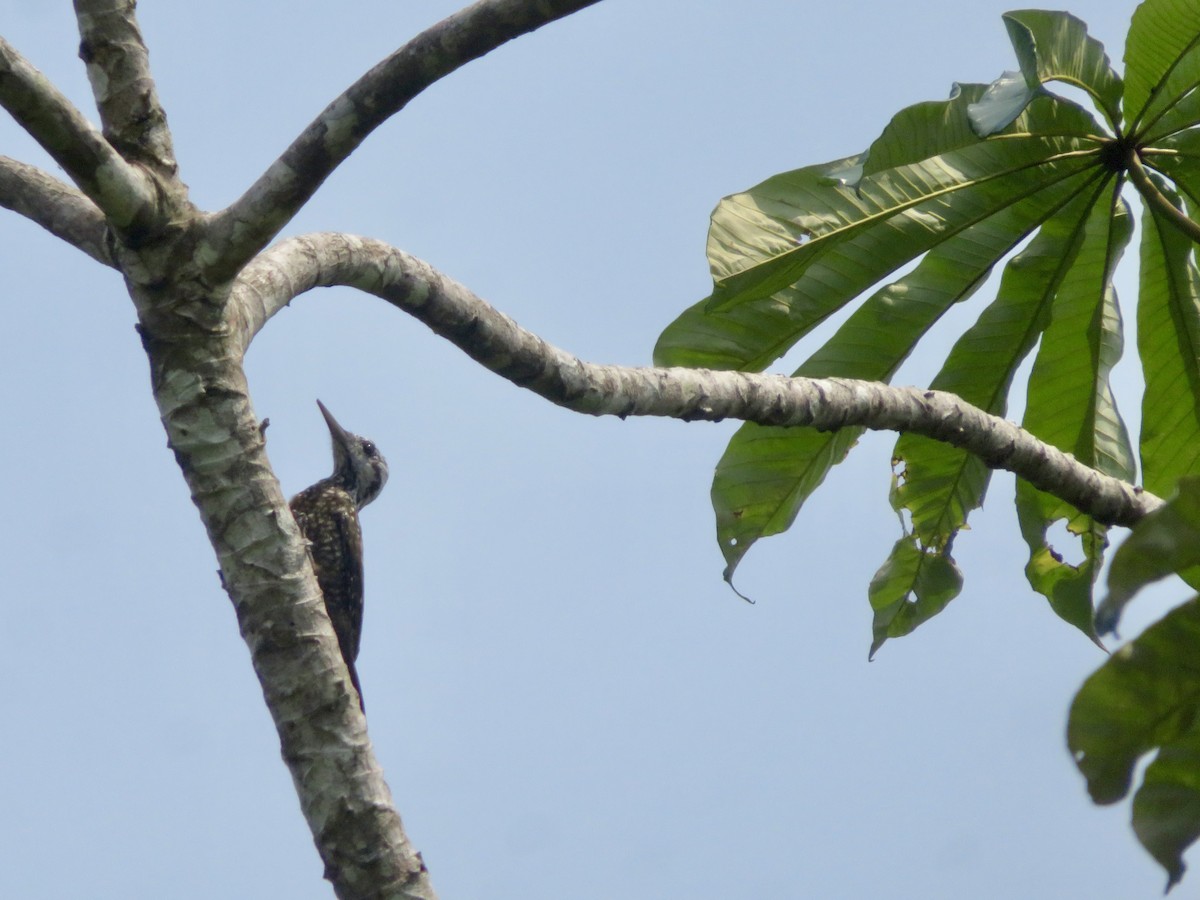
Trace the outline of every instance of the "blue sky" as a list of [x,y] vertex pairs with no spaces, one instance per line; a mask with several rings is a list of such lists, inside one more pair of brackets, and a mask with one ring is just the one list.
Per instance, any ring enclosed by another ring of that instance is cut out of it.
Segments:
[[[492,376],[420,325],[375,299],[330,289],[300,298],[258,337],[247,366],[275,469],[289,494],[328,473],[328,436],[313,399],[320,397],[349,429],[372,437],[392,463],[388,489],[366,512],[367,618],[360,665],[373,739],[408,829],[444,899],[463,898],[988,898],[1158,897],[1165,877],[1131,836],[1127,806],[1094,809],[1063,745],[1071,694],[1104,657],[1026,587],[1009,477],[999,476],[956,551],[967,585],[944,615],[866,661],[871,625],[865,587],[900,531],[888,504],[890,437],[869,435],[805,508],[793,532],[756,546],[738,573],[747,606],[724,586],[707,494],[712,470],[734,425],[590,419],[561,410]],[[12,214],[3,214],[2,468],[9,514],[0,518],[5,626],[0,632],[0,715],[7,724],[0,776],[0,896],[30,898],[330,898],[210,549],[159,425],[129,303],[118,277]],[[708,214],[719,198],[780,171],[861,151],[901,106],[946,95],[953,81],[987,81],[1015,64],[995,1],[937,0],[920,4],[611,0],[509,45],[438,83],[372,137],[287,231],[344,230],[383,239],[429,261],[550,341],[593,361],[646,365],[658,330],[709,288],[703,249]],[[142,2],[139,11],[185,180],[203,208],[233,201],[330,98],[416,31],[457,8],[456,2]],[[69,3],[0,0],[0,33],[91,113]],[[991,293],[985,289],[946,322],[896,382],[922,385]],[[1084,0],[1071,5],[1117,60],[1132,4]],[[54,168],[10,122],[0,122],[0,153]],[[1131,608],[1129,635],[1181,595],[1166,591]],[[1136,422],[1137,361],[1127,358],[1118,380],[1127,419]]]

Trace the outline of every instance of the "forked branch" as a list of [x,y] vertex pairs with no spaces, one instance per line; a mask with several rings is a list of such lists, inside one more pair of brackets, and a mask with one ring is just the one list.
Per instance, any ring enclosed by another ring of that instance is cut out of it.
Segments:
[[0,103],[13,117],[67,173],[76,184],[104,213],[114,225],[125,228],[148,216],[156,208],[156,191],[148,176],[127,162],[67,99],[34,67],[0,37]]
[[148,52],[135,17],[136,0],[75,0],[75,8],[81,39],[80,54],[85,63],[105,135],[125,157],[153,167],[164,177],[174,176],[176,167],[171,138],[150,70]]
[[83,193],[35,167],[0,155],[0,205],[24,216],[105,265],[114,266],[110,249],[106,241],[107,225],[101,212]]

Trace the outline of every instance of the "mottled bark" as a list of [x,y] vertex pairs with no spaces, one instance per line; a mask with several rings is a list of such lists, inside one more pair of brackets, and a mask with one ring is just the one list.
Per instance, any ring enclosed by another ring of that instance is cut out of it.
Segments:
[[115,265],[107,241],[107,223],[97,207],[81,192],[33,166],[0,155],[0,205],[24,216],[101,263],[110,266]]
[[375,756],[302,540],[265,454],[241,361],[249,343],[274,312],[299,293],[320,285],[347,284],[383,297],[420,319],[493,371],[561,405],[590,414],[675,416],[686,420],[728,418],[830,429],[851,425],[917,431],[978,453],[992,466],[1007,468],[1109,523],[1131,524],[1159,501],[1091,470],[1006,422],[987,415],[950,395],[836,379],[816,381],[778,376],[590,365],[544,342],[427,265],[378,242],[335,234],[293,239],[258,255],[327,177],[370,132],[437,79],[508,41],[598,0],[482,0],[430,28],[380,63],[329,105],[236,203],[211,217],[194,208],[176,170],[165,111],[157,98],[132,0],[75,0],[83,50],[102,122],[103,135],[8,44],[0,40],[0,103],[63,168],[79,191],[15,159],[0,158],[0,202],[122,273],[137,312],[162,423],[211,540],[312,834],[339,898],[432,898],[434,893],[418,852],[408,843]]
[[9,44],[0,37],[0,104],[67,173],[75,183],[103,212],[113,225],[124,228],[150,219],[156,206],[155,189],[146,174],[128,162],[47,79]]
[[951,394],[848,379],[815,379],[697,369],[607,366],[585,362],[539,338],[425,263],[379,241],[340,234],[320,234],[291,239],[267,251],[242,273],[234,290],[240,342],[248,342],[270,317],[300,293],[318,286],[349,285],[381,297],[414,316],[495,373],[559,405],[591,415],[656,416],[713,421],[732,418],[768,425],[809,426],[824,430],[860,425],[875,430],[912,431],[971,451],[993,468],[1009,470],[1108,524],[1131,525],[1163,501],[1129,484],[1095,471],[1004,419],[990,415]]
[[75,0],[74,5],[81,39],[79,55],[86,65],[105,137],[126,159],[135,160],[165,176],[173,175],[177,168],[165,113],[159,101],[149,66],[149,54],[134,15],[137,0]]

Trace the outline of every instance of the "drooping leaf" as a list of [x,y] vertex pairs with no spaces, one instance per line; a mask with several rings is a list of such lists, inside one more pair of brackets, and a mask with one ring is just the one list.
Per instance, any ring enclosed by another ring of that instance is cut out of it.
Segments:
[[1142,587],[1172,574],[1181,574],[1195,587],[1200,581],[1200,476],[1186,476],[1179,480],[1176,494],[1163,506],[1143,518],[1114,554],[1108,577],[1108,593],[1098,609],[1096,617],[1097,628],[1101,634],[1115,632],[1121,614],[1125,606]]
[[1200,598],[1194,598],[1147,629],[1143,634],[1114,653],[1084,684],[1072,703],[1068,724],[1068,745],[1096,804],[1114,804],[1129,792],[1136,763],[1146,754],[1158,749],[1158,758],[1148,768],[1134,805],[1134,826],[1141,842],[1169,872],[1168,888],[1177,882],[1183,873],[1182,851],[1195,840],[1200,814],[1200,672],[1195,650],[1200,644]]
[[[977,322],[959,338],[930,388],[956,394],[965,401],[996,415],[1003,415],[1016,370],[1037,341],[1050,316],[1050,304],[1075,259],[1087,221],[1104,185],[1101,180],[1078,194],[1043,225],[1028,247],[1012,258],[1006,266],[995,300],[984,311]],[[899,438],[892,458],[904,468],[895,494],[898,508],[909,511],[913,533],[926,548],[943,547],[965,523],[968,513],[981,504],[990,472],[977,457],[950,445],[908,432]]]
[[[1132,451],[1126,429],[1118,413],[1109,383],[1109,373],[1121,354],[1123,341],[1121,322],[1111,275],[1131,232],[1130,216],[1125,202],[1115,197],[1111,205],[1094,205],[1076,260],[1057,291],[1052,311],[1029,381],[1024,425],[1033,435],[1074,455],[1080,461],[1114,477],[1129,480],[1133,475]],[[1054,612],[1095,640],[1092,589],[1107,543],[1107,528],[1059,499],[1018,480],[1017,505],[1021,529],[1032,555],[1025,571],[1032,587],[1047,597]],[[1066,520],[1069,531],[1081,538],[1084,562],[1072,566],[1046,539],[1048,528],[1057,520]]]
[[[1030,245],[1007,264],[996,299],[957,343],[931,387],[953,393],[993,414],[1002,415],[1006,407],[1008,391],[1018,366],[1033,346],[1049,318],[1049,308],[1061,282],[1073,264],[1091,210],[1104,188],[1099,177],[1095,187],[1080,193],[1044,224]],[[927,554],[944,554],[948,559],[950,546],[972,510],[981,505],[991,473],[979,458],[944,443],[906,432],[899,439],[892,459],[899,470],[891,501],[896,509],[910,511],[912,541]],[[871,598],[875,611],[873,653],[886,638],[904,636],[943,608],[954,595],[936,595],[936,602],[922,602],[921,570],[903,566],[903,560],[889,558],[881,571],[914,573],[912,584],[896,576],[872,583]],[[903,540],[891,552],[909,553]],[[905,615],[893,618],[893,611],[902,611]]]
[[896,543],[887,560],[873,578],[868,591],[874,614],[872,646],[869,654],[872,658],[887,639],[908,634],[919,625],[940,612],[962,589],[962,576],[947,547],[936,550],[926,550],[920,547],[912,536],[905,536]]
[[1200,723],[1195,723],[1192,728],[1175,740],[1161,747],[1156,757],[1147,767],[1133,801],[1132,824],[1139,841],[1168,872],[1167,891],[1179,882],[1184,874],[1183,853],[1200,835]]
[[[781,175],[722,202],[714,213],[709,242],[710,262],[717,278],[760,264],[769,266],[792,250],[815,244],[798,280],[768,296],[715,308],[712,297],[693,305],[664,330],[653,352],[656,364],[759,371],[779,357],[808,332],[876,282],[936,243],[929,229],[941,221],[938,205],[946,202],[945,197],[879,221],[845,245],[846,227],[836,234],[821,224],[822,215],[831,222],[838,218],[827,209],[840,203],[840,216],[864,216],[856,189],[846,181],[868,170],[885,183],[898,171],[910,171],[919,153],[938,153],[915,162],[935,168],[957,165],[953,154],[968,144],[978,145],[961,117],[966,105],[983,87],[968,84],[951,100],[915,105],[897,115],[873,145],[860,169],[861,157],[851,157]],[[989,186],[984,197],[960,198],[964,213],[959,224],[942,223],[944,239],[990,213],[989,204],[1000,206],[1095,164],[1091,156],[1076,157],[1030,169],[1020,169],[1017,159],[1029,156],[1020,152],[1007,164],[1017,169],[1009,175],[1010,195]],[[1036,133],[1094,135],[1098,129],[1086,111],[1062,99],[1047,97],[1035,100],[1006,133],[1004,141],[1019,144]],[[802,211],[807,197],[827,213],[813,216]],[[905,141],[918,140],[918,146],[905,150]],[[1079,138],[1088,147],[1096,146],[1089,139]]]
[[[952,304],[970,295],[999,261],[1044,220],[1096,177],[1086,172],[1053,188],[1001,208],[969,233],[953,237],[928,254],[913,272],[875,293],[796,374],[811,377],[841,376],[888,381],[922,336]],[[712,493],[720,546],[727,562],[725,577],[729,580],[741,559],[757,539],[783,531],[791,524],[805,499],[820,485],[831,467],[843,459],[862,430],[848,429],[822,434],[809,429],[770,427],[747,424],[736,432],[717,467]]]
[[1126,41],[1124,108],[1130,129],[1136,133],[1149,132],[1161,134],[1174,129],[1172,121],[1158,121],[1171,115],[1172,108],[1200,82],[1200,6],[1192,0],[1145,0],[1134,12]]
[[[1145,384],[1142,405],[1141,453],[1143,485],[1150,491],[1164,496],[1172,492],[1181,476],[1200,473],[1200,275],[1195,267],[1192,242],[1148,203],[1143,209],[1137,337]],[[1179,207],[1178,195],[1159,178],[1158,188]]]
[[1104,114],[1113,132],[1119,131],[1121,121],[1120,102],[1123,90],[1122,80],[1113,69],[1102,44],[1090,36],[1083,21],[1066,12],[1028,9],[1006,13],[1003,18],[1025,79],[1031,85],[1039,85],[1049,81],[1059,81],[1082,89],[1093,97]]

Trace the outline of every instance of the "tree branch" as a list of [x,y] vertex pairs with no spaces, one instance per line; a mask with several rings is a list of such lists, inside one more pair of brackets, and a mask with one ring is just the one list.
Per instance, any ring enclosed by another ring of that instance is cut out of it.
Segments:
[[296,139],[242,197],[210,221],[210,257],[217,260],[211,277],[215,280],[231,277],[278,233],[329,176],[371,132],[437,80],[511,40],[593,4],[600,0],[480,0],[424,31],[370,70],[335,100]]
[[288,240],[266,251],[243,271],[233,289],[235,328],[243,350],[268,319],[299,294],[317,286],[349,285],[385,299],[414,316],[495,373],[565,408],[594,415],[655,416],[714,421],[733,417],[766,425],[808,426],[827,431],[850,426],[919,433],[978,455],[989,467],[1009,470],[1105,523],[1130,526],[1163,502],[1157,497],[1086,466],[1006,420],[988,414],[952,394],[846,379],[814,379],[697,369],[605,366],[587,363],[545,342],[425,263],[379,241],[346,235],[322,233]]
[[115,226],[127,229],[154,214],[157,199],[155,187],[148,175],[126,162],[104,138],[45,77],[0,37],[0,103],[14,118],[50,155]]
[[291,773],[301,807],[338,898],[346,900],[432,900],[436,897],[420,855],[407,839],[374,751],[303,541],[266,456],[263,434],[252,407],[238,350],[220,330],[215,334],[173,326],[160,333],[143,323],[140,333],[149,358],[155,397],[167,435],[219,560],[222,583],[229,595],[279,736],[282,756]]
[[137,23],[135,14],[136,0],[75,0],[74,4],[81,38],[80,55],[86,66],[105,136],[124,158],[136,160],[156,170],[162,177],[173,177],[177,170],[170,133],[150,70],[148,52]]
[[93,203],[80,192],[35,167],[0,155],[0,205],[24,216],[105,265],[115,266],[107,241],[107,222]]

